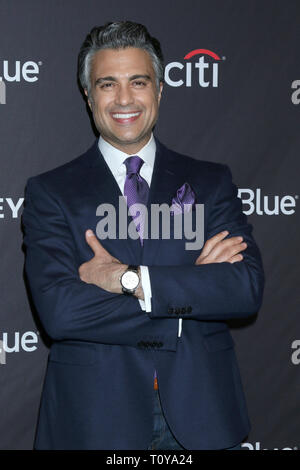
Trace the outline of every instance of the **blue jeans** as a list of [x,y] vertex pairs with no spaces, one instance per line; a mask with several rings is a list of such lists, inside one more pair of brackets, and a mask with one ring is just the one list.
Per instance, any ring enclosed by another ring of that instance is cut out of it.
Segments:
[[[153,415],[154,415],[152,439],[147,450],[185,450],[176,439],[172,433],[164,417],[161,406],[158,390],[154,390],[154,400]],[[236,446],[228,449],[229,450],[241,450],[240,443]]]

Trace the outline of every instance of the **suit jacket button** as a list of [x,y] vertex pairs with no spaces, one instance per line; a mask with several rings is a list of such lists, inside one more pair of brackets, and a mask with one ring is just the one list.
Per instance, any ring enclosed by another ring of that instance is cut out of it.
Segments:
[[171,307],[169,308],[168,309],[168,314],[173,314],[174,313],[174,309]]
[[191,305],[190,307],[189,305],[187,308],[187,313],[191,313],[192,309]]

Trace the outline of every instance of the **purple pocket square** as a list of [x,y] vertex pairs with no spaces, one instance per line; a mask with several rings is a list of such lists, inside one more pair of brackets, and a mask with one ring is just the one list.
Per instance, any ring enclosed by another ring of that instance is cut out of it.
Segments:
[[176,196],[172,198],[171,213],[172,215],[176,215],[184,212],[189,212],[192,208],[193,205],[195,205],[195,193],[187,182],[185,182],[177,191]]

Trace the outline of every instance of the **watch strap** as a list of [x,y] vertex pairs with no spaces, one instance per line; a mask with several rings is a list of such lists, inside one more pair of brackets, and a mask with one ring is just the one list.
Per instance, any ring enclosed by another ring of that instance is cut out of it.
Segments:
[[134,265],[128,265],[128,267],[126,271],[124,272],[131,270],[129,271],[134,271],[138,273],[138,266]]

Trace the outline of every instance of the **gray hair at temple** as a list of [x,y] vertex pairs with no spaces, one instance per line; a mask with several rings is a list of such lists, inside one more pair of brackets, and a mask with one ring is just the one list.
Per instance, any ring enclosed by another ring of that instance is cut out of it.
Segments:
[[145,26],[141,24],[129,21],[118,21],[116,22],[110,22],[98,27],[94,27],[86,37],[81,47],[78,57],[78,77],[82,88],[87,90],[89,98],[91,99],[91,94],[90,71],[92,59],[96,52],[102,49],[124,49],[130,47],[140,48],[148,52],[152,61],[156,79],[157,92],[159,90],[160,82],[164,82],[164,60],[159,41],[150,35]]

